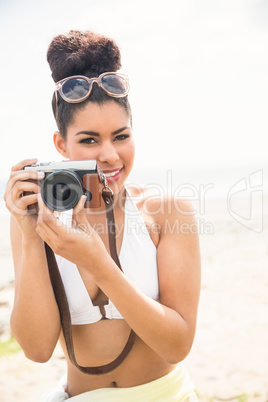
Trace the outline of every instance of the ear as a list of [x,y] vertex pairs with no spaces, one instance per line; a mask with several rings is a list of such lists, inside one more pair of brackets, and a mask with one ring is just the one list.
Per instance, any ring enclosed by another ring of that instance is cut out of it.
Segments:
[[68,152],[66,146],[66,140],[64,139],[59,131],[56,131],[53,136],[53,139],[55,147],[57,150],[63,157],[68,158]]

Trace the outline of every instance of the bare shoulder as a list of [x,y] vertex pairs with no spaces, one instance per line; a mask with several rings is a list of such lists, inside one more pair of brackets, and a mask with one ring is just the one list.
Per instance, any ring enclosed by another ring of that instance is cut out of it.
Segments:
[[157,220],[157,216],[162,210],[163,198],[159,192],[154,188],[139,185],[135,185],[131,184],[133,185],[127,187],[128,192],[136,205],[138,210],[144,215],[154,217],[154,220]]
[[134,185],[126,187],[135,202],[139,210],[144,210],[155,217],[157,221],[161,222],[162,219],[175,219],[179,218],[183,221],[189,221],[189,217],[194,217],[195,213],[195,209],[192,203],[188,200],[184,198],[180,198],[166,195],[164,191],[157,187]]
[[195,209],[194,205],[189,200],[182,198],[166,195],[163,190],[157,187],[135,186],[132,185],[128,190],[138,208],[141,212],[144,220],[150,232],[158,233],[159,240],[165,236],[175,236],[181,234],[185,234],[189,233],[196,234],[198,230],[196,222]]

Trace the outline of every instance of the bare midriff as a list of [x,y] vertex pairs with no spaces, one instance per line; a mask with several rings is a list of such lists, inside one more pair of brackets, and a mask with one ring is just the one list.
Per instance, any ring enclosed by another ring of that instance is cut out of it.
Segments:
[[[170,364],[163,359],[149,347],[137,336],[132,350],[122,364],[116,369],[106,374],[100,375],[92,375],[84,374],[79,370],[69,361],[63,336],[61,334],[60,342],[66,357],[68,366],[68,370],[67,391],[70,397],[99,388],[120,387],[120,388],[137,386],[143,384],[153,381],[171,372],[175,367],[175,365]],[[76,360],[80,366],[100,366],[111,362],[121,353],[129,337],[130,329],[125,320],[121,319],[103,320],[93,324],[83,325],[76,325],[72,327],[75,352]]]

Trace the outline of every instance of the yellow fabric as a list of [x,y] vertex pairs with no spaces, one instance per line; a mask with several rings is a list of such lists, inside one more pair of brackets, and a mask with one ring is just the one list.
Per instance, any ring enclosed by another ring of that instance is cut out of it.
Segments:
[[151,402],[155,401],[168,402],[174,401],[189,402],[194,402],[198,401],[197,395],[194,391],[194,387],[190,380],[187,372],[183,364],[181,362],[171,373],[149,383],[143,385],[127,388],[103,388],[84,393],[71,398],[69,398],[70,402]]

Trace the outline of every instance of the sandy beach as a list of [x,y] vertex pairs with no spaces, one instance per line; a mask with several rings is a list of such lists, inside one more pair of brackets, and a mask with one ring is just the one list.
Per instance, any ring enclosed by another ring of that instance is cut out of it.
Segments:
[[[268,224],[267,199],[263,199],[263,212],[259,208],[252,210],[249,218],[247,199],[237,199],[231,210],[224,199],[212,199],[207,201],[205,210],[198,215],[202,261],[202,286],[196,336],[192,351],[185,361],[191,376],[196,386],[201,401],[215,401],[264,402],[268,400]],[[14,402],[18,401],[37,402],[43,391],[56,385],[64,373],[65,365],[61,351],[57,348],[51,360],[45,364],[39,364],[28,361],[22,352],[0,356],[0,402]],[[10,337],[9,318],[13,296],[13,272],[8,233],[8,215],[0,215],[0,257],[1,261],[0,274],[0,342],[4,342]]]

